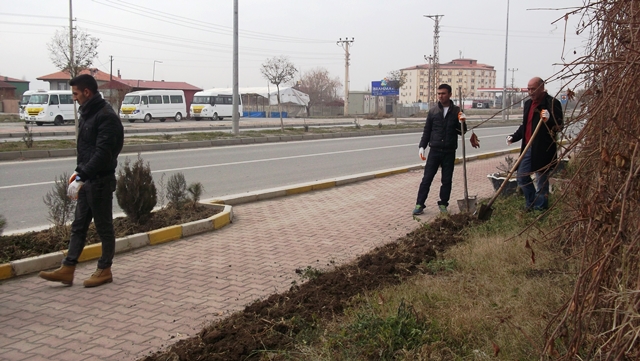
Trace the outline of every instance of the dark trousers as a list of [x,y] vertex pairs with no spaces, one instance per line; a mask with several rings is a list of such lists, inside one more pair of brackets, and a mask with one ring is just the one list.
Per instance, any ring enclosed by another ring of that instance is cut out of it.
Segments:
[[431,184],[439,168],[442,168],[441,175],[440,200],[437,204],[448,206],[451,193],[455,158],[455,151],[443,151],[431,148],[430,149],[425,166],[423,178],[420,184],[416,204],[425,207],[425,203],[428,196]]
[[115,237],[113,224],[112,205],[113,193],[116,187],[116,182],[115,175],[110,175],[94,180],[86,181],[78,193],[78,198],[75,213],[75,218],[71,227],[71,234],[68,253],[63,262],[64,265],[76,265],[86,243],[87,231],[93,218],[93,220],[102,244],[102,254],[98,262],[98,268],[104,269],[110,267],[115,253]]
[[[523,158],[519,166],[517,173],[517,181],[524,194],[527,209],[540,210],[548,209],[549,185],[548,179],[549,177],[550,171],[546,170],[543,172],[537,172],[533,170],[531,165],[532,161],[532,153],[531,149],[528,149]],[[534,173],[536,177],[535,186],[531,177]]]

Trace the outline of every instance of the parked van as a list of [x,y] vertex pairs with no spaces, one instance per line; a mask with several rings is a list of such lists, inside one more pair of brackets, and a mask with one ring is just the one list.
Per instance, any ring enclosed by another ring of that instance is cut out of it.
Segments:
[[[233,101],[232,96],[232,90],[226,89],[217,89],[213,88],[195,93],[190,109],[191,117],[198,121],[202,119],[221,120],[226,117],[232,117],[232,105]],[[239,116],[243,113],[241,97],[240,96],[238,110]]]
[[126,94],[122,103],[120,110],[120,116],[122,120],[127,120],[132,123],[139,119],[149,123],[153,118],[158,118],[162,123],[168,118],[172,118],[178,123],[187,113],[185,98],[183,90],[145,90],[143,91],[137,91]]
[[[23,94],[20,101],[19,102],[19,116],[20,120],[25,120],[25,110],[26,106],[28,103],[31,95],[37,91],[26,90]],[[45,90],[40,90],[40,92],[45,92]]]
[[74,121],[74,109],[73,98],[71,90],[51,90],[47,91],[39,91],[33,92],[29,95],[29,99],[25,107],[24,114],[24,120],[28,123],[36,123],[39,127],[45,123],[52,123],[55,125],[61,125],[68,121]]

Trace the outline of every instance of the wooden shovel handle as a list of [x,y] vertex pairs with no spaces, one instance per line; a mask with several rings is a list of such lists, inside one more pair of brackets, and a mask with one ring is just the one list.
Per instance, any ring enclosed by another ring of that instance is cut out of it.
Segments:
[[491,206],[504,189],[511,176],[515,171],[518,167],[524,156],[530,147],[539,130],[544,122],[540,119],[529,141],[522,152],[512,168],[509,172],[499,189],[498,189],[494,195],[487,204],[487,208],[491,207]]

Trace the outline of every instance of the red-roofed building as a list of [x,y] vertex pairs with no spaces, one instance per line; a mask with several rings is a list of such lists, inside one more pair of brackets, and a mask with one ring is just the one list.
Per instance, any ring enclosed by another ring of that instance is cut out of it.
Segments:
[[[493,66],[479,63],[474,59],[459,58],[443,64],[439,64],[439,84],[430,84],[434,90],[440,84],[445,83],[450,85],[453,90],[453,98],[457,99],[458,95],[457,87],[462,87],[463,97],[467,100],[483,100],[493,102],[495,99],[495,92],[484,92],[479,89],[486,88],[494,88],[496,84],[496,72]],[[406,75],[406,82],[400,90],[399,102],[408,104],[420,102],[428,102],[429,95],[434,99],[434,94],[429,94],[429,79],[430,64],[424,64],[400,69],[402,73]]]
[[183,90],[185,95],[185,100],[188,112],[193,99],[194,94],[202,89],[194,86],[185,82],[150,81],[142,80],[113,78],[115,79],[113,81],[99,85],[99,89],[114,108],[119,109],[122,101],[126,93],[142,90]]
[[[118,111],[125,94],[133,91],[158,89],[159,90],[183,90],[185,95],[185,100],[188,110],[193,100],[194,94],[202,89],[185,82],[151,81],[131,79],[123,79],[119,76],[113,75],[103,72],[96,68],[82,70],[81,74],[91,74],[97,81],[99,90],[103,93],[104,98]],[[62,71],[42,76],[36,79],[49,82],[51,90],[66,90],[70,89],[68,84],[70,77],[68,72]]]
[[[29,81],[18,79],[0,75],[0,81],[8,84],[14,87],[14,95],[10,99],[20,99],[22,95],[25,91],[29,90]],[[5,99],[8,99],[6,96]]]
[[[69,90],[70,88],[68,83],[71,78],[69,72],[65,71],[61,71],[46,75],[36,78],[38,80],[49,82],[50,86],[50,90]],[[88,74],[93,76],[96,80],[99,86],[106,83],[110,81],[111,78],[115,79],[119,79],[117,76],[106,73],[96,68],[89,68],[91,69],[86,69],[80,72],[80,74]]]

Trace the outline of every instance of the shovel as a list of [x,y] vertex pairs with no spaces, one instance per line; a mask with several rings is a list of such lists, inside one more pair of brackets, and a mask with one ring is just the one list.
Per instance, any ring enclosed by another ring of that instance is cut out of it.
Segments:
[[[464,185],[464,199],[456,201],[461,212],[473,213],[476,209],[476,197],[469,198],[468,193],[468,188],[466,166],[465,136],[464,127],[465,126],[461,126],[462,144],[463,171]],[[462,100],[462,91],[460,86],[459,89],[459,101],[461,112],[463,107]]]
[[492,214],[493,210],[491,207],[494,202],[501,193],[505,187],[511,176],[515,171],[518,167],[524,156],[530,147],[541,126],[545,122],[541,119],[540,119],[529,141],[505,178],[501,186],[500,187],[486,205],[482,203],[477,215],[479,220],[485,221],[489,220]]

